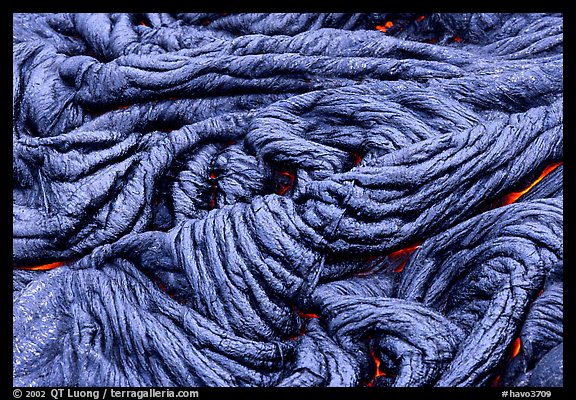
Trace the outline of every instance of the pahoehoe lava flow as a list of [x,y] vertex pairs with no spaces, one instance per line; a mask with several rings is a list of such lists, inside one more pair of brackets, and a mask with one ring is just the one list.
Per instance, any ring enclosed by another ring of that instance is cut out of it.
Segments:
[[563,387],[563,14],[511,13],[146,13],[15,13],[13,17],[13,386],[217,387],[373,386],[378,387]]

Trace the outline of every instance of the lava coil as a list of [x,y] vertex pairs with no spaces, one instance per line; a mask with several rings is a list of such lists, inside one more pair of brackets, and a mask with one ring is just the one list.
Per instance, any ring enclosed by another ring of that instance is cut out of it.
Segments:
[[275,13],[16,14],[13,18],[13,386],[216,387],[374,386],[379,387],[563,387],[563,14],[511,13]]

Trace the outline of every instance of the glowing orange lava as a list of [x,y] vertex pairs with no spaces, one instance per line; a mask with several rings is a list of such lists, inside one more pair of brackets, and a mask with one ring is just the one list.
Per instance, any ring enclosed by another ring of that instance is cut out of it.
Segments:
[[362,160],[362,158],[359,154],[354,152],[350,152],[351,157],[353,158],[353,162],[355,166],[359,165]]
[[395,260],[402,259],[402,260],[398,267],[393,270],[398,273],[402,272],[409,259],[411,255],[420,245],[420,243],[413,245],[393,252],[388,255],[388,258],[393,261]]
[[[371,356],[374,362],[375,368],[375,372],[373,377],[370,382],[368,382],[366,386],[371,387],[373,387],[377,378],[381,376],[388,376],[389,374],[384,371],[381,367],[381,362],[377,356],[376,355],[374,349],[370,347],[369,350]],[[390,374],[391,378],[396,376],[394,374]]]
[[278,185],[276,192],[279,195],[283,195],[287,193],[293,186],[295,179],[295,175],[293,172],[289,171],[278,171],[278,175],[279,174],[287,178],[288,178],[286,182],[279,182]]
[[514,358],[520,353],[521,349],[521,340],[518,336],[512,344],[511,353],[511,358]]
[[394,25],[392,21],[388,21],[383,25],[378,25],[377,24],[376,29],[380,31],[385,32]]
[[561,161],[552,164],[546,167],[537,179],[531,183],[528,187],[520,191],[512,192],[506,195],[498,201],[498,205],[502,206],[510,204],[514,202],[524,194],[530,190],[546,176],[555,169],[564,163]]
[[307,313],[300,311],[298,313],[301,318],[310,319],[318,318],[320,317],[316,314],[312,313]]
[[381,369],[381,362],[376,355],[373,349],[371,347],[370,349],[370,354],[374,361],[376,370],[374,377],[374,379],[378,377],[379,376],[386,376],[387,374],[383,371]]
[[496,375],[492,382],[491,383],[491,387],[496,387],[500,386],[501,376],[502,375]]
[[50,263],[37,266],[30,266],[18,267],[16,268],[22,270],[41,271],[49,270],[65,265],[66,263],[64,262],[52,262],[54,263]]

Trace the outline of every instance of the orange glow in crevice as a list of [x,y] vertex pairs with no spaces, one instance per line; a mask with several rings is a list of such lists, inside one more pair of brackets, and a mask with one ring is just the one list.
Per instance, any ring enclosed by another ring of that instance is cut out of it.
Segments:
[[349,153],[353,160],[354,166],[358,166],[362,160],[362,156],[360,154],[353,152],[349,152]]
[[[421,242],[419,242],[409,246],[392,252],[386,255],[369,255],[365,260],[366,263],[374,263],[372,262],[380,263],[384,257],[387,257],[388,261],[398,265],[392,270],[397,273],[401,273],[409,260],[412,254],[421,244]],[[366,276],[374,274],[380,270],[377,266],[371,266],[371,268],[363,271],[355,272],[353,276]]]
[[373,387],[378,377],[383,376],[388,376],[393,378],[397,375],[390,373],[386,372],[382,367],[380,359],[376,356],[374,349],[370,346],[369,351],[371,356],[374,362],[375,368],[375,372],[373,378],[368,382],[366,386],[371,387]]
[[518,336],[518,338],[516,338],[512,344],[511,349],[511,358],[515,358],[520,353],[521,349],[521,340]]
[[216,199],[218,192],[218,182],[217,180],[219,175],[217,171],[211,169],[209,173],[210,192],[209,209],[211,210],[215,208],[216,206]]
[[416,20],[417,22],[421,22],[426,18],[424,17],[426,16],[423,15],[419,16]]
[[169,295],[171,297],[173,297],[173,295],[169,293],[168,294],[168,289],[166,285],[160,279],[156,278],[151,280],[158,286],[158,288]]
[[398,273],[402,272],[405,266],[409,260],[412,254],[420,245],[420,243],[413,245],[393,252],[388,255],[388,257],[391,261],[395,261],[401,259],[402,259],[401,263],[393,271]]
[[[304,336],[306,332],[307,322],[310,318],[311,319],[319,318],[318,315],[299,312],[299,316],[303,319],[307,320],[306,321],[302,321],[301,323],[299,332],[298,337],[300,337]],[[297,340],[297,337],[296,339],[293,340]]]
[[276,180],[276,194],[281,195],[281,196],[285,194],[293,187],[295,180],[295,173],[291,171],[284,170],[280,171],[276,171],[276,174],[278,174],[278,178]]
[[[302,320],[316,319],[320,317],[316,314],[312,313],[308,313],[300,310],[296,306],[292,306],[293,309]],[[301,321],[300,325],[300,329],[297,335],[290,336],[286,339],[293,340],[298,340],[298,338],[304,336],[305,332],[306,325],[307,323],[303,321]]]
[[316,319],[320,317],[316,314],[312,313],[306,313],[302,311],[298,311],[298,314],[301,318],[306,319]]
[[526,188],[520,191],[512,192],[506,195],[496,202],[496,207],[500,206],[504,206],[510,204],[514,202],[519,198],[530,190],[546,176],[559,166],[564,163],[561,161],[549,165],[545,168],[538,178],[534,181]]
[[301,318],[304,319],[308,319],[319,318],[319,316],[318,315],[313,313],[309,313],[305,311],[300,310],[297,306],[293,305],[292,308],[295,313]]
[[16,269],[24,270],[39,271],[44,271],[54,269],[58,267],[62,266],[66,264],[65,262],[52,262],[54,263],[50,263],[36,266],[28,266],[16,267]]
[[389,28],[393,27],[393,25],[394,25],[392,21],[388,21],[383,25],[377,25],[375,28],[380,31],[385,33]]
[[158,288],[163,292],[167,294],[170,298],[181,304],[185,304],[184,300],[176,296],[173,292],[169,290],[165,283],[157,276],[151,272],[149,271],[143,270],[142,272],[155,284],[157,288]]
[[492,387],[500,387],[501,375],[499,374],[495,376],[490,385]]
[[375,373],[374,378],[373,380],[379,376],[386,376],[387,374],[382,370],[381,369],[381,362],[378,357],[377,357],[373,348],[370,348],[370,354],[375,364]]
[[209,204],[209,209],[211,210],[215,208],[216,204],[216,193],[214,192],[211,196]]

